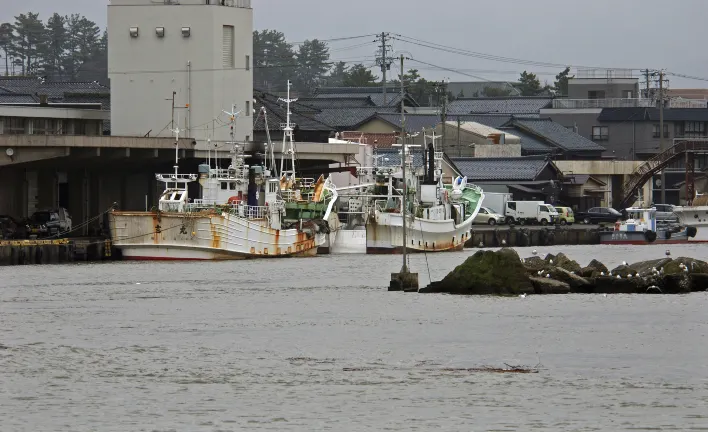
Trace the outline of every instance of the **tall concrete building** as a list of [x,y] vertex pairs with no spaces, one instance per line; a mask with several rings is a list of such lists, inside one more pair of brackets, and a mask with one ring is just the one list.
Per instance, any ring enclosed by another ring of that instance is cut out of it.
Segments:
[[109,74],[111,90],[111,133],[115,136],[169,136],[172,122],[197,142],[199,149],[208,137],[215,143],[229,141],[228,117],[222,110],[230,111],[233,103],[241,113],[234,130],[236,140],[251,140],[253,133],[253,90],[252,51],[253,13],[250,0],[110,0],[108,11],[108,38]]

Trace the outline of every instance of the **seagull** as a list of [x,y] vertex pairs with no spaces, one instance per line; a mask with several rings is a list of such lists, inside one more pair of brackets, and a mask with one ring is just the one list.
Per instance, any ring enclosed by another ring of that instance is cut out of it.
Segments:
[[617,279],[621,279],[621,276],[619,275],[616,276]]
[[526,296],[526,294],[524,293],[518,296],[521,298],[525,298]]
[[689,271],[687,267],[683,267],[685,268],[683,269],[685,273],[689,273],[687,272]]
[[603,294],[603,297],[607,297],[607,294]]
[[653,266],[652,271],[653,272],[658,272],[658,271],[655,266],[654,268]]
[[543,270],[540,270],[536,273],[540,276],[541,276],[543,272],[541,271]]
[[550,262],[548,263],[553,264],[553,260],[552,259],[548,261]]
[[546,274],[546,278],[550,278],[552,276],[550,274]]
[[532,252],[532,253],[534,256],[538,254],[538,251],[534,249]]
[[503,239],[501,243],[503,244],[501,245],[506,245],[507,241],[506,243],[506,240]]
[[621,263],[625,266],[627,266],[628,265],[626,261],[624,261]]
[[670,250],[666,250],[665,254],[667,255],[665,256],[670,256],[671,254]]

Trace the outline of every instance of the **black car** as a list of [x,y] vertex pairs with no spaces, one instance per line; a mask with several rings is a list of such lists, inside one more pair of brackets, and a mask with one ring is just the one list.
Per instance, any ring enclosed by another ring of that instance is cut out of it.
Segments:
[[576,221],[580,221],[585,224],[614,223],[623,219],[622,214],[613,208],[605,207],[594,207],[596,208],[591,208],[585,212],[580,212],[576,213],[575,218]]

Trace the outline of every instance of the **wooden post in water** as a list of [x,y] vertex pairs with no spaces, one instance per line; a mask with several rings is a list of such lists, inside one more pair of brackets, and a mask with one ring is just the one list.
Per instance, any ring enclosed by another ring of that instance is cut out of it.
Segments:
[[403,231],[402,238],[403,242],[402,247],[403,266],[399,273],[392,273],[389,287],[389,291],[419,291],[418,273],[410,273],[407,263],[407,226],[406,222],[407,216],[407,196],[408,192],[406,174],[406,159],[407,155],[406,142],[405,113],[405,94],[404,71],[404,56],[400,55],[401,77],[400,81],[401,89],[401,127],[402,149],[401,156],[403,185],[402,208],[401,212],[402,218],[402,227]]

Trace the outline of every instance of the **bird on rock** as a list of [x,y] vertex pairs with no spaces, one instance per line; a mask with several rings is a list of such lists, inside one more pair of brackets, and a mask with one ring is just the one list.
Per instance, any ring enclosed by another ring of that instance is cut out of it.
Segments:
[[518,296],[521,298],[525,298],[526,296],[526,294],[524,293]]
[[535,257],[538,253],[537,250],[534,249],[532,252],[532,253]]
[[665,254],[667,255],[665,256],[670,256],[671,254],[670,250],[666,250]]

